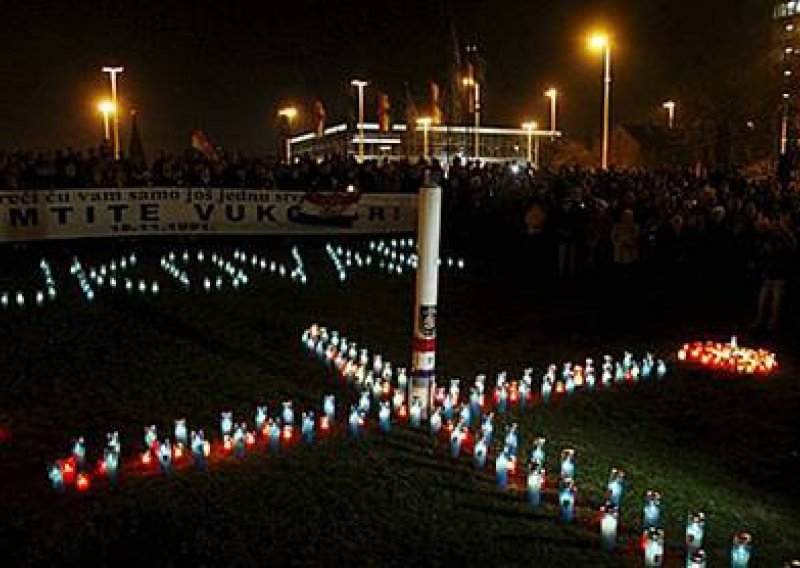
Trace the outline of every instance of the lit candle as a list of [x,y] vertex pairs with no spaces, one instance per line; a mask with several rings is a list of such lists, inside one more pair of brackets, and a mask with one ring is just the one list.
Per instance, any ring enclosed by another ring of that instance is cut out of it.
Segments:
[[480,393],[477,387],[472,387],[470,390],[470,407],[471,415],[477,419],[480,415],[481,407],[481,398]]
[[390,415],[391,417],[390,407],[388,401],[381,401],[378,416],[380,429],[384,434],[388,434],[390,429]]
[[687,555],[690,556],[693,552],[702,548],[703,544],[705,528],[705,516],[703,512],[694,512],[687,515],[686,533],[685,536],[686,541]]
[[160,466],[163,473],[167,474],[171,474],[172,456],[172,451],[170,441],[168,437],[159,447],[158,456]]
[[611,503],[608,503],[601,508],[601,518],[600,522],[601,542],[604,549],[610,551],[615,549],[617,544],[617,536],[619,520],[619,509]]
[[552,379],[550,375],[545,375],[542,381],[541,387],[541,391],[542,401],[545,406],[549,403],[551,397],[553,386]]
[[621,507],[621,501],[624,493],[625,475],[624,471],[615,468],[611,470],[607,487],[610,503],[617,508]]
[[707,568],[707,555],[703,549],[698,549],[690,554],[687,561],[687,568]]
[[541,503],[542,490],[543,490],[546,480],[546,471],[540,462],[535,462],[531,461],[527,482],[527,494],[528,502],[531,506],[538,507]]
[[643,520],[642,524],[644,529],[656,528],[660,525],[661,511],[661,494],[653,490],[649,490],[645,493],[643,509]]
[[233,437],[234,450],[237,458],[242,459],[246,456],[246,426],[243,422],[235,426]]
[[79,467],[83,467],[85,463],[85,458],[86,452],[84,438],[80,437],[74,441],[72,453],[78,466]]
[[481,427],[482,435],[487,440],[487,444],[491,445],[493,433],[493,418],[494,414],[490,412],[483,417]]
[[104,450],[103,467],[112,486],[117,485],[118,474],[119,454],[111,449],[107,448]]
[[750,534],[746,532],[741,532],[734,535],[731,550],[731,568],[748,568],[751,556],[752,538]]
[[349,424],[351,435],[358,438],[359,433],[361,420],[358,409],[357,407],[353,406],[350,413],[349,420]]
[[465,433],[462,426],[460,425],[453,429],[450,440],[451,444],[451,457],[456,460],[460,455],[461,448]]
[[50,464],[48,467],[48,477],[53,485],[53,489],[60,492],[64,492],[64,476],[62,472],[62,468],[57,464]]
[[575,450],[570,448],[562,449],[561,456],[561,464],[560,477],[563,479],[574,479],[576,471],[575,456]]
[[225,412],[221,412],[220,427],[222,436],[230,436],[232,433],[233,427],[232,412],[228,411]]
[[257,431],[262,431],[268,416],[268,405],[256,405],[255,422],[255,426]]
[[442,427],[442,417],[440,408],[436,408],[432,414],[429,421],[430,429],[432,435],[438,435]]
[[514,423],[507,427],[507,433],[505,439],[505,444],[507,451],[510,456],[516,456],[518,447],[518,425],[515,421]]
[[333,421],[335,418],[335,395],[325,395],[323,402],[323,411],[325,415],[329,420]]
[[412,401],[410,412],[410,423],[412,427],[417,428],[421,427],[422,404],[421,400],[415,396]]
[[188,436],[185,419],[176,419],[175,422],[174,434],[175,438],[177,444],[185,446],[188,446]]
[[577,487],[571,478],[561,478],[559,490],[559,517],[562,522],[571,523],[574,518],[574,510]]
[[504,451],[500,451],[495,462],[496,482],[499,489],[506,489],[508,482],[508,457]]
[[664,531],[659,528],[652,528],[646,530],[644,534],[644,566],[647,568],[653,568],[662,566],[663,562],[664,546]]
[[471,412],[469,404],[463,403],[461,406],[460,414],[459,412],[460,419],[464,424],[469,425],[471,422]]
[[293,425],[294,421],[294,417],[293,404],[291,401],[284,401],[282,404],[283,408],[282,415],[282,420],[284,425]]
[[204,438],[204,432],[201,430],[191,432],[192,448],[193,457],[196,465],[201,470],[206,468],[206,457],[205,446],[206,442]]
[[307,413],[303,413],[302,417],[302,421],[301,432],[303,438],[307,445],[312,445],[314,440],[314,427],[315,421],[314,414],[311,410]]
[[485,467],[487,458],[488,450],[488,444],[483,436],[475,445],[473,453],[473,459],[475,467],[482,469]]
[[281,432],[280,427],[277,421],[270,418],[268,420],[270,443],[271,450],[275,453],[279,452],[280,446],[280,434]]
[[531,459],[532,463],[540,464],[541,468],[545,466],[545,447],[546,439],[541,437],[535,439],[533,443],[534,445],[533,449],[531,453]]

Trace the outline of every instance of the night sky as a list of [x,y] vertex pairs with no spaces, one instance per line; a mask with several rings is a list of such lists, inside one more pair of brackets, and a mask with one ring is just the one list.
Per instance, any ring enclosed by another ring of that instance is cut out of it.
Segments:
[[309,126],[312,103],[318,97],[325,103],[329,123],[346,116],[355,106],[349,79],[360,75],[376,86],[367,90],[367,117],[373,119],[377,89],[390,93],[394,120],[404,120],[404,80],[409,82],[419,105],[426,101],[428,80],[435,78],[444,83],[450,56],[448,12],[452,14],[461,43],[477,42],[487,62],[484,123],[518,125],[524,118],[536,117],[544,124],[549,116],[543,90],[552,83],[562,91],[559,126],[575,137],[588,137],[599,129],[601,108],[601,58],[585,50],[585,33],[595,24],[604,22],[614,35],[614,121],[653,119],[664,99],[744,100],[755,107],[769,99],[764,74],[768,69],[771,3],[766,0],[618,0],[593,2],[516,0],[418,0],[359,2],[353,0],[233,1],[168,1],[12,0],[3,3],[0,30],[0,148],[33,148],[84,147],[98,142],[102,125],[95,104],[108,90],[107,76],[99,71],[102,65],[120,64],[127,68],[120,85],[122,107],[140,110],[140,125],[147,151],[185,149],[192,129],[203,129],[218,145],[258,153],[274,148],[274,115],[281,102],[297,103]]

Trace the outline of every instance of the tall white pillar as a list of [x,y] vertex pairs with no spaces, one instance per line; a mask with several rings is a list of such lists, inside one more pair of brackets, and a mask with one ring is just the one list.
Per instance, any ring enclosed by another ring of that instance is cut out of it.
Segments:
[[417,233],[418,253],[418,261],[414,310],[414,324],[411,373],[409,385],[409,405],[417,397],[423,406],[422,417],[427,418],[432,405],[435,386],[436,323],[438,288],[438,268],[441,222],[441,209],[442,191],[427,175],[420,190],[418,202],[418,229]]

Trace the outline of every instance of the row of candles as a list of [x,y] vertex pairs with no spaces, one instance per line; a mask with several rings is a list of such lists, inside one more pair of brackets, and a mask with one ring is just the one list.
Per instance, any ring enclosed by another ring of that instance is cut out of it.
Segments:
[[[407,239],[394,239],[387,241],[369,241],[367,250],[348,248],[327,243],[325,249],[327,255],[331,261],[339,281],[345,282],[349,269],[369,267],[374,267],[391,275],[403,276],[406,272],[416,270],[418,263],[418,257],[414,250],[414,241],[411,237]],[[438,262],[441,267],[464,269],[465,260],[448,257],[444,261],[440,258]]]
[[46,259],[41,259],[39,266],[44,282],[44,289],[37,290],[28,296],[24,291],[18,290],[16,292],[0,291],[0,308],[6,309],[12,307],[23,309],[30,306],[42,307],[46,301],[54,301],[57,295],[57,291],[50,264]]
[[[461,403],[459,413],[453,413],[458,403],[458,381],[451,381],[450,392],[443,396],[440,391],[435,398],[437,402],[429,421],[430,432],[437,437],[441,433],[443,416],[447,424],[444,430],[449,436],[451,458],[457,459],[465,449],[471,447],[473,465],[479,469],[485,469],[492,442],[494,412],[487,412],[480,416],[484,406],[482,398],[484,377],[479,377],[471,391],[470,402]],[[391,364],[378,355],[373,356],[371,365],[367,349],[359,349],[335,331],[314,325],[303,333],[302,341],[309,350],[335,364],[344,377],[353,377],[362,388],[360,403],[362,410],[369,411],[370,382],[381,387],[371,392],[387,394],[392,390],[385,383],[391,380]],[[661,522],[661,494],[649,489],[645,494],[642,509],[642,529],[641,542],[644,566],[663,566],[665,537]],[[599,519],[602,546],[608,550],[614,550],[618,543],[619,515],[626,484],[624,470],[612,469]],[[650,353],[639,365],[627,351],[622,361],[614,365],[611,357],[605,356],[602,383],[618,382],[665,375],[666,367],[662,360],[655,361]],[[561,453],[557,489],[559,518],[564,522],[574,521],[577,491],[575,449],[565,448]],[[527,500],[533,507],[542,504],[542,492],[547,483],[545,463],[545,438],[535,438],[530,455],[525,490]],[[687,567],[699,568],[707,566],[707,555],[703,547],[705,535],[705,515],[701,512],[692,512],[687,515],[685,539]],[[497,486],[505,490],[509,485],[509,477],[517,473],[517,456],[519,444],[518,424],[514,423],[507,426],[502,452],[498,452],[494,465]],[[734,534],[730,551],[731,567],[748,567],[752,554],[752,537],[747,531]],[[569,392],[570,375],[581,377],[581,370],[566,364],[562,373],[565,392]],[[421,403],[416,399],[411,402],[411,426],[420,427]],[[480,417],[480,434],[475,442],[471,437],[472,416]],[[404,369],[398,369],[398,390],[405,387],[407,379]],[[555,381],[555,366],[551,365],[542,385]],[[503,410],[502,402],[505,396],[495,394],[496,410]],[[520,385],[529,384],[532,370],[527,368]],[[498,388],[508,384],[504,373],[498,377]],[[591,360],[587,360],[587,375],[591,375]],[[396,405],[404,401],[395,391]],[[375,374],[380,374],[382,382],[375,380]],[[364,372],[364,367],[371,367],[370,371]],[[523,401],[526,397],[522,395],[517,399]],[[382,410],[389,405],[382,402]]]
[[778,367],[777,354],[766,349],[758,349],[743,347],[738,344],[737,336],[733,336],[728,343],[708,341],[697,341],[684,344],[678,351],[678,360],[719,371],[753,375],[769,375],[776,371]]

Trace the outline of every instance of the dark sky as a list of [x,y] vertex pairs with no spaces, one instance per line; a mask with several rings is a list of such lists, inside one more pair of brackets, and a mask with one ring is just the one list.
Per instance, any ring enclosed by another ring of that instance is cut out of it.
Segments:
[[[298,103],[307,120],[316,97],[324,101],[330,122],[344,116],[354,104],[349,79],[358,74],[376,85],[367,95],[367,114],[374,117],[374,95],[378,87],[390,94],[396,120],[403,120],[404,81],[409,81],[421,104],[430,78],[444,79],[449,55],[446,17],[448,0],[395,0],[360,2],[353,0],[299,0],[223,1],[4,0],[0,28],[0,148],[86,146],[97,142],[102,126],[94,104],[108,89],[101,65],[120,64],[127,68],[119,87],[124,108],[137,107],[147,150],[185,148],[193,128],[205,130],[216,144],[260,153],[273,147],[275,109],[284,101]],[[710,93],[714,96],[739,97],[746,91],[736,78],[751,77],[766,68],[771,6],[768,0],[614,0],[587,2],[568,0],[456,0],[451,6],[461,42],[477,41],[487,61],[486,123],[514,125],[533,115],[545,122],[548,115],[543,89],[552,83],[562,91],[560,125],[569,133],[587,136],[599,125],[601,105],[601,59],[584,48],[585,31],[596,23],[605,23],[614,35],[614,120],[640,120],[652,115],[665,98]]]

